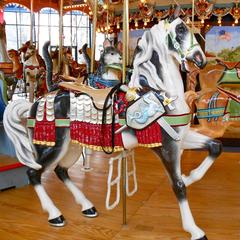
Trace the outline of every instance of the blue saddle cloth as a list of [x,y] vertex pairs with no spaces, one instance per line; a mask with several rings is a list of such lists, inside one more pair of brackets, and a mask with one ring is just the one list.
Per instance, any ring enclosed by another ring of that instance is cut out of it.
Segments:
[[90,74],[88,79],[88,83],[91,87],[99,89],[100,88],[106,88],[113,87],[120,83],[120,81],[118,80],[109,80],[103,79],[100,77],[96,75],[92,74]]

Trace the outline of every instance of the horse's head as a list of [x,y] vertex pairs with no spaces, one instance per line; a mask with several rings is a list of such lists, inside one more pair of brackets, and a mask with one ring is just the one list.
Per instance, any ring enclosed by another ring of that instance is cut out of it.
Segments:
[[63,63],[67,65],[71,65],[73,62],[73,57],[70,49],[68,48],[64,48],[63,51]]
[[6,52],[8,52],[8,56],[10,59],[12,61],[16,59],[19,59],[20,54],[17,50],[11,49]]
[[37,54],[36,46],[32,44],[27,48],[27,49],[25,53],[24,54],[24,61],[28,60],[29,58]]
[[196,39],[193,32],[190,31],[190,30],[183,20],[180,17],[179,19],[180,9],[179,5],[175,10],[173,14],[168,18],[170,19],[165,20],[164,26],[166,31],[167,45],[169,51],[177,60],[181,65],[183,71],[188,69],[188,66],[186,64],[187,60],[193,62],[197,67],[202,68],[206,65],[206,57]]

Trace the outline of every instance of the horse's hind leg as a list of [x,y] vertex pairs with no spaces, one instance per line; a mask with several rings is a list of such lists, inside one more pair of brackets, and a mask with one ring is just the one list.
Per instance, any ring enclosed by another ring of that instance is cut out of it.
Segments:
[[59,163],[55,169],[55,172],[59,179],[64,182],[64,183],[69,190],[70,190],[74,197],[77,203],[82,205],[82,214],[87,217],[94,217],[98,216],[96,208],[93,205],[85,196],[80,190],[71,180],[68,174],[68,170],[79,158],[82,152],[82,148],[79,146],[75,144],[70,144],[69,149],[67,153],[64,157]]
[[178,200],[179,204],[182,221],[183,229],[191,234],[191,240],[207,240],[204,232],[196,225],[191,212],[188,202],[186,194],[186,188],[181,176],[180,161],[180,157],[181,153],[179,144],[178,144],[169,138],[168,137],[167,141],[163,141],[164,143],[164,148],[160,149],[161,148],[153,148],[154,152],[161,158],[164,165],[166,169],[172,185],[173,190]]
[[190,130],[183,139],[182,146],[183,149],[201,149],[199,148],[207,149],[209,154],[208,155],[200,165],[195,169],[191,171],[189,176],[187,176],[183,175],[182,177],[185,184],[187,186],[201,179],[205,174],[214,162],[217,157],[221,154],[222,150],[222,143],[216,139],[212,139],[206,136],[196,132]]
[[65,224],[65,220],[63,216],[59,210],[54,204],[48,195],[43,186],[41,183],[41,180],[42,170],[37,170],[30,168],[27,172],[30,182],[33,185],[36,192],[40,200],[43,210],[47,211],[49,215],[48,221],[50,225],[59,227],[60,226],[64,226]]

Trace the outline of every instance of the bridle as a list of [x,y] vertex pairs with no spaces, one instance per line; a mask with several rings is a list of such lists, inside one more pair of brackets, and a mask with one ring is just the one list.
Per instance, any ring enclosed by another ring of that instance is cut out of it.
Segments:
[[187,58],[191,52],[194,47],[199,46],[200,46],[199,43],[194,43],[194,35],[192,31],[191,32],[191,43],[189,48],[185,51],[181,48],[181,46],[177,40],[176,39],[176,35],[175,37],[171,31],[169,31],[169,27],[170,23],[169,24],[168,20],[165,20],[164,22],[164,26],[167,33],[166,38],[167,44],[168,42],[168,36],[171,40],[174,48],[176,50],[181,59],[181,63],[183,64],[185,63]]

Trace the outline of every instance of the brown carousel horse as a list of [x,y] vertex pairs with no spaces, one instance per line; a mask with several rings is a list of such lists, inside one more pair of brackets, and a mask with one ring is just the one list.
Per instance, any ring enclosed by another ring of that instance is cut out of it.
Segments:
[[85,65],[81,64],[78,64],[73,58],[70,48],[65,48],[64,46],[63,50],[63,54],[62,61],[59,71],[59,61],[58,56],[59,58],[59,51],[57,47],[54,51],[50,51],[50,57],[52,62],[53,68],[52,72],[53,76],[53,81],[59,81],[58,77],[59,78],[63,81],[75,81],[76,79],[86,75],[86,70]]
[[[235,63],[225,62],[217,59],[215,63],[208,63],[202,71],[195,68],[188,75],[187,90],[191,90],[185,94],[187,101],[192,107],[192,109],[196,108],[196,115],[200,124],[194,126],[196,130],[213,138],[222,137],[227,130],[231,132],[234,128],[234,133],[239,134],[240,118],[240,77],[240,62]],[[198,77],[201,90],[196,93],[195,90],[197,83],[197,79]]]
[[29,84],[29,98],[30,102],[33,102],[35,94],[37,97],[42,95],[47,92],[45,80],[45,70],[46,68],[45,63],[41,56],[39,55],[37,50],[34,44],[31,44],[30,41],[29,41],[24,44],[23,45],[19,50],[20,53],[23,53],[23,58],[24,74],[26,83]]

